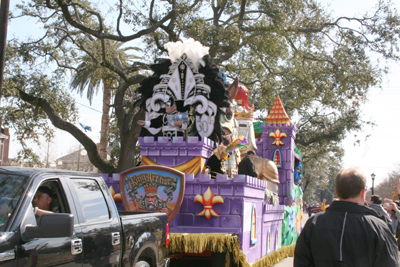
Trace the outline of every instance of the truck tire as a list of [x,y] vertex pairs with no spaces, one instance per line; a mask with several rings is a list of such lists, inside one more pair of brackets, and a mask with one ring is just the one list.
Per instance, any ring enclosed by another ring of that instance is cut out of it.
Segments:
[[136,263],[134,267],[150,267],[150,265],[145,261],[140,261]]

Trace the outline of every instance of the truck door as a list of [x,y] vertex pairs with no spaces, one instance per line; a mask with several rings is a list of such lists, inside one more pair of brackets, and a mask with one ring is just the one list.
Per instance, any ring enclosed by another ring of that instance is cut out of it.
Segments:
[[74,207],[72,198],[68,190],[64,190],[65,186],[67,186],[64,178],[55,178],[51,179],[47,179],[33,187],[33,194],[28,195],[28,202],[27,204],[25,218],[22,223],[31,224],[35,225],[41,219],[35,219],[33,211],[33,207],[31,203],[39,186],[45,186],[52,189],[52,203],[50,206],[50,211],[61,213],[72,213],[74,216],[74,233],[72,237],[50,238],[34,238],[22,243],[17,249],[18,266],[82,266],[82,248],[79,247],[80,233],[76,211]]
[[122,234],[122,230],[120,220],[114,203],[106,200],[113,200],[104,181],[94,178],[92,179],[86,178],[70,178],[71,193],[75,194],[76,204],[81,231],[81,238],[83,242],[83,262],[84,266],[119,266],[121,249],[120,239]]

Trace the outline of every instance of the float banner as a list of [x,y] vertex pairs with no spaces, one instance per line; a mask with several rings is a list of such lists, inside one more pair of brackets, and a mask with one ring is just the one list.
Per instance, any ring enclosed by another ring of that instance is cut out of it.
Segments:
[[120,184],[122,200],[125,210],[143,212],[163,212],[167,214],[169,223],[174,218],[180,207],[182,202],[185,188],[185,174],[169,167],[152,165],[150,166],[142,166],[130,169],[120,174]]

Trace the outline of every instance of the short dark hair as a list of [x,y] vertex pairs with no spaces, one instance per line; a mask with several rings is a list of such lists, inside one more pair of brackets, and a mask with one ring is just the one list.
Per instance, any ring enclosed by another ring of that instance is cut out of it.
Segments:
[[53,198],[53,196],[52,192],[50,188],[46,186],[40,186],[37,191],[43,193],[47,194],[49,197]]
[[360,169],[356,168],[351,168],[347,169],[342,169],[337,175],[335,181],[335,186],[336,192],[338,197],[342,199],[347,199],[357,197],[366,186],[366,178]]
[[382,197],[378,195],[372,195],[371,197],[371,201],[376,204],[382,204]]
[[253,150],[249,150],[247,153],[247,155],[255,155],[255,151]]

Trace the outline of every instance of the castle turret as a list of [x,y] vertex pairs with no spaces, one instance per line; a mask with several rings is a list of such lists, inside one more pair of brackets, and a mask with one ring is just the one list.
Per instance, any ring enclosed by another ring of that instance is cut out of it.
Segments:
[[292,187],[294,183],[294,155],[296,131],[297,131],[296,126],[291,121],[285,110],[281,100],[278,95],[269,114],[266,119],[267,124],[262,126],[263,131],[262,136],[262,141],[257,143],[258,147],[258,153],[265,158],[273,160],[279,169],[279,181],[280,179],[279,192],[280,204],[290,205],[291,198],[289,198]]

